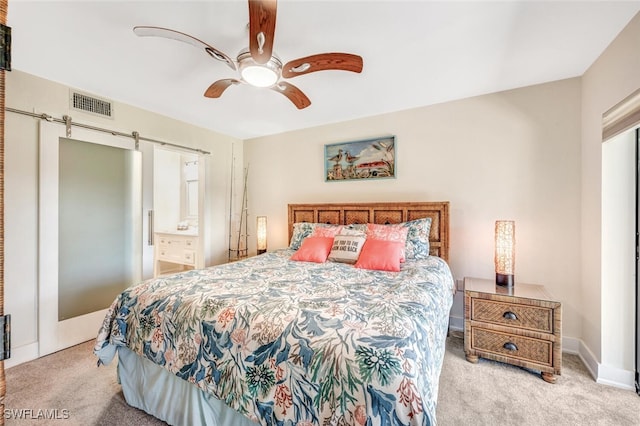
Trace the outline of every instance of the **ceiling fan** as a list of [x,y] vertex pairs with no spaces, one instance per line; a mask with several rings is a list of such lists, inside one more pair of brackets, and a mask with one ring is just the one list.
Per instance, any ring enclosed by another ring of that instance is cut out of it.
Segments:
[[202,49],[212,58],[224,62],[233,70],[239,72],[239,77],[217,80],[206,89],[204,96],[218,99],[229,86],[240,84],[249,84],[253,86],[268,88],[284,95],[299,109],[307,108],[311,103],[307,96],[297,87],[283,80],[318,71],[329,70],[340,70],[361,73],[364,62],[360,56],[347,53],[323,53],[295,59],[284,64],[273,52],[273,48],[276,20],[277,0],[249,0],[249,46],[240,51],[235,60],[212,46],[188,34],[165,28],[150,26],[136,26],[133,30],[136,35],[162,37],[181,41]]

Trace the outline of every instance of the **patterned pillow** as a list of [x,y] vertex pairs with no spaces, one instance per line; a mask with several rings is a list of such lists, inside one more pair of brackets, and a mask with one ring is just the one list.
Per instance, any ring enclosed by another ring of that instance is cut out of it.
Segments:
[[298,250],[303,240],[313,232],[317,224],[313,223],[305,222],[301,222],[299,223],[294,223],[293,227],[293,231],[290,243],[290,248],[294,250]]
[[340,234],[335,236],[330,254],[328,258],[331,261],[347,263],[351,264],[356,263],[363,246],[366,239],[363,233],[358,234],[360,235],[344,235]]
[[329,237],[333,238],[342,231],[343,227],[342,225],[330,225],[326,226],[316,226],[314,230],[310,236],[323,237]]
[[408,259],[424,259],[428,257],[430,248],[429,239],[432,218],[422,218],[402,223],[402,225],[408,228],[405,252],[405,257]]
[[[405,247],[409,228],[404,226],[403,224],[391,224],[385,225],[368,223],[367,226],[367,240],[371,239],[376,240],[400,242],[404,248]],[[403,250],[400,257],[400,262],[405,262],[405,254]]]
[[303,222],[297,222],[299,223],[294,223],[292,235],[289,247],[294,250],[298,250],[303,240],[307,237],[314,233],[315,229],[320,227],[325,228],[333,229],[337,229],[336,234],[342,229],[342,225],[336,225],[319,223]]
[[345,235],[365,235],[367,231],[367,225],[365,224],[351,224],[349,225],[345,225],[340,233],[340,234]]

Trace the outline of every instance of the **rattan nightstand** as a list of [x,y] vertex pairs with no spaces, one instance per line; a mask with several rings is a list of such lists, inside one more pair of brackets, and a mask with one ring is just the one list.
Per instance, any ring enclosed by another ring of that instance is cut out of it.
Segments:
[[562,353],[561,338],[561,303],[552,299],[543,286],[539,285],[517,283],[511,288],[496,286],[495,281],[475,278],[464,278],[465,315],[464,344],[466,357],[469,362],[478,363],[478,357],[490,359],[540,371],[543,380],[555,384],[556,376],[561,374]]

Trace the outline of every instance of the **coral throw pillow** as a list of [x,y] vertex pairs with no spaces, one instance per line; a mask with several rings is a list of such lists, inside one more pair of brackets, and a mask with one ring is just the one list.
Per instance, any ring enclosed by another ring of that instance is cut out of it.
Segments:
[[[367,226],[367,240],[372,239],[376,240],[393,241],[402,243],[402,246],[405,247],[408,233],[408,228],[401,224],[393,224],[385,225],[368,223]],[[405,262],[405,250],[403,249],[400,255],[400,262]]]
[[319,237],[309,236],[303,240],[299,249],[291,256],[290,260],[322,263],[326,261],[331,250],[333,242],[333,237]]
[[400,271],[400,260],[405,248],[405,243],[398,241],[390,241],[371,239],[367,239],[365,242],[361,252],[355,265],[353,265],[357,268],[376,270],[398,272]]

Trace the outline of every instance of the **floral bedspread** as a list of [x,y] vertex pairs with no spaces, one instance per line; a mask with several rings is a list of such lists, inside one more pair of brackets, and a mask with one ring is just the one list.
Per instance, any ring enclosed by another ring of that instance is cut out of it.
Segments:
[[95,351],[98,355],[109,345],[124,346],[217,397],[235,410],[264,425],[434,425],[439,378],[443,357],[454,283],[448,265],[438,257],[405,262],[398,273],[362,270],[346,264],[328,262],[321,264],[289,261],[292,250],[279,250],[237,262],[146,281],[121,293],[110,307],[98,334]]

